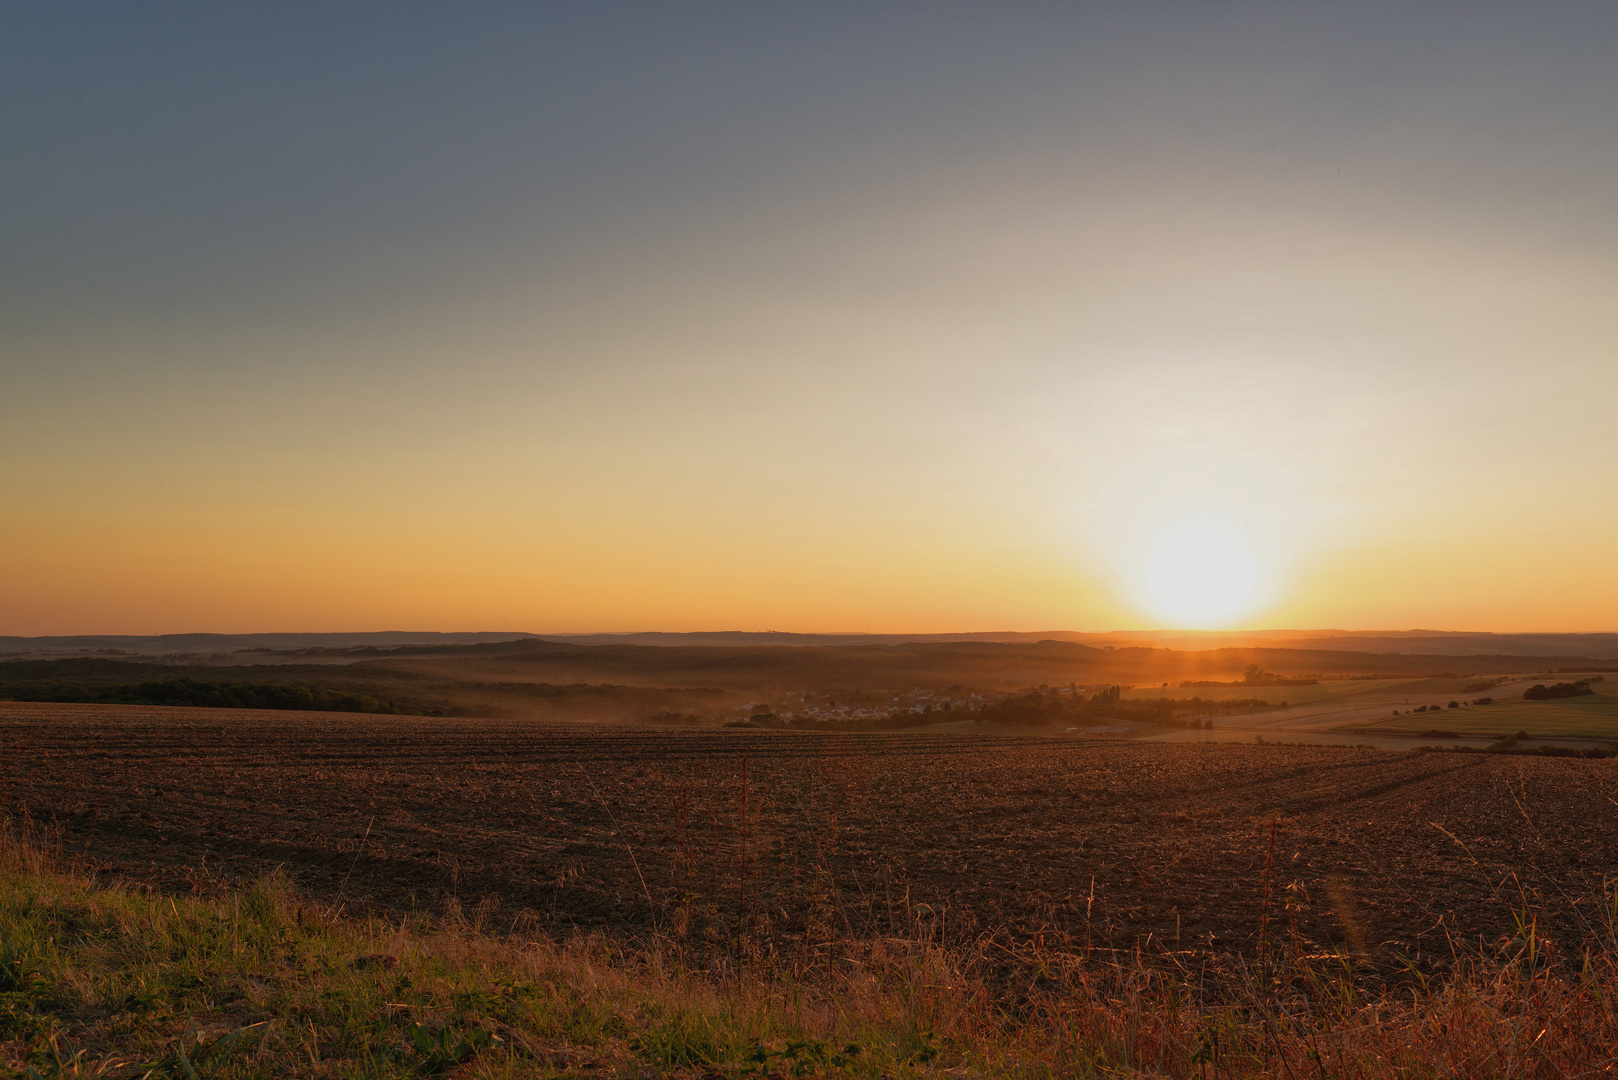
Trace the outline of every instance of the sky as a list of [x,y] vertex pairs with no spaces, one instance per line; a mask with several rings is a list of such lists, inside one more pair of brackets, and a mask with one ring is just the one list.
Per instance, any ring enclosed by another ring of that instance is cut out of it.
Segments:
[[693,4],[8,4],[0,16],[0,634],[369,630],[757,630],[915,632],[1242,626],[1531,631],[1618,630],[1618,66],[1618,5],[1585,4]]

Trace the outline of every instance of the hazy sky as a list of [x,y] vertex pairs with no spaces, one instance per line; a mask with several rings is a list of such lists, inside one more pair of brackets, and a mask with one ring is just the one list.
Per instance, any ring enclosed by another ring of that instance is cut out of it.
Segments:
[[[0,633],[421,629],[740,629],[922,631],[1213,625],[1618,630],[1618,4],[1438,4],[6,5],[0,30]],[[1249,574],[1253,587],[1205,619],[1152,590],[1159,556],[1192,577]],[[1210,535],[1245,549],[1233,568],[1163,538]]]

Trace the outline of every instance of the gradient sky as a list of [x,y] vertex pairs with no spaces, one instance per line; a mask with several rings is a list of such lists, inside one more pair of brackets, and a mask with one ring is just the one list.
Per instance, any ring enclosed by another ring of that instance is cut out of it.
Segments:
[[1260,588],[1233,621],[1242,625],[1525,630],[1618,630],[1618,4],[829,4],[321,5],[7,4],[0,23],[0,634],[410,629],[915,631],[1150,628],[1174,622],[1147,594],[1145,561],[1155,539],[1187,519],[1217,518],[1251,541]]

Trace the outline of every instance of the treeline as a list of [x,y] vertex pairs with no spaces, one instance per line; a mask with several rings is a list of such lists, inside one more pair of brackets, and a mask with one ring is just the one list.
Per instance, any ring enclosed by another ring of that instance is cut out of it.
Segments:
[[[755,714],[744,720],[730,720],[721,725],[726,728],[759,729],[779,729],[854,732],[894,731],[928,726],[960,718],[941,708],[918,713],[898,709],[886,715],[844,718],[819,718],[799,715],[789,719],[770,713]],[[651,722],[672,725],[697,725],[709,722],[707,717],[673,714],[651,717]]]
[[319,687],[290,684],[262,684],[211,682],[186,678],[99,687],[55,683],[41,684],[0,684],[0,699],[22,701],[169,706],[196,706],[249,709],[358,712],[396,714],[409,711],[395,701]]
[[1208,680],[1184,680],[1179,685],[1183,688],[1208,688],[1243,685],[1248,686],[1307,686],[1318,685],[1318,679],[1306,677],[1285,677],[1269,671],[1256,664],[1251,664],[1244,670],[1244,677],[1240,680],[1229,682],[1223,682]]
[[1524,700],[1546,700],[1591,695],[1595,693],[1590,684],[1595,681],[1604,681],[1600,675],[1593,678],[1564,683],[1558,683],[1550,686],[1536,684],[1523,692]]
[[1245,712],[1271,707],[1265,699],[1206,700],[1201,698],[1122,699],[1120,687],[1114,686],[1100,691],[1087,698],[1081,694],[1032,691],[980,707],[972,712],[972,718],[978,722],[1041,726],[1059,723],[1093,722],[1100,720],[1120,720],[1173,726],[1182,722],[1185,716],[1230,712]]

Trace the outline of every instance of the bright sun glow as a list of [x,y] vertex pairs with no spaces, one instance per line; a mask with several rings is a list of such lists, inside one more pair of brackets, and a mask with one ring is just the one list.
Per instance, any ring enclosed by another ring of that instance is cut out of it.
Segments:
[[1256,598],[1258,583],[1258,563],[1252,542],[1229,521],[1219,517],[1196,517],[1175,522],[1158,536],[1149,550],[1146,566],[1146,593],[1157,612],[1184,627],[1209,628],[1221,626],[1250,609]]

